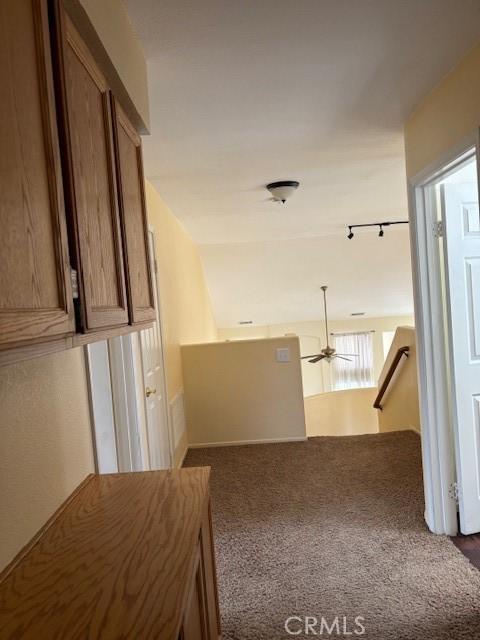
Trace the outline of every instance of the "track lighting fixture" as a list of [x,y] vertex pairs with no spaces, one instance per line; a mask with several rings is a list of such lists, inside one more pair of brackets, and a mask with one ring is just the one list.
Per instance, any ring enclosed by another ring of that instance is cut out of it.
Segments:
[[394,225],[409,224],[408,219],[403,221],[388,221],[380,223],[376,222],[377,223],[358,224],[352,225],[348,225],[349,232],[347,238],[351,240],[354,236],[353,229],[359,228],[370,227],[379,227],[379,232],[378,237],[384,237],[384,227],[388,227]]

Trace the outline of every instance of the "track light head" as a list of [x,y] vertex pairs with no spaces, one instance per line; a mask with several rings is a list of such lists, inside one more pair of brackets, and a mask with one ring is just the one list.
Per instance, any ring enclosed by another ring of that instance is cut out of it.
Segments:
[[354,236],[353,232],[352,231],[352,227],[349,226],[348,229],[349,227],[349,233],[347,237],[347,238],[351,240]]
[[380,229],[379,233],[379,237],[383,237],[384,236],[384,232],[383,227],[382,225],[379,225]]

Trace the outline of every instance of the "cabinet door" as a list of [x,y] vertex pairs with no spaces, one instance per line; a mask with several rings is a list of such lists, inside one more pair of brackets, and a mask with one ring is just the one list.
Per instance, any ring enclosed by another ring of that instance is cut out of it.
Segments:
[[0,83],[2,90],[0,105],[0,137],[2,150],[0,158],[0,349],[66,336],[74,332],[74,321],[65,224],[65,216],[53,89],[46,0],[16,0],[0,3]]
[[57,2],[55,26],[58,62],[57,93],[61,105],[62,125],[62,156],[66,178],[67,207],[69,226],[71,233],[71,252],[79,275],[80,317],[81,327],[84,332],[128,324],[128,315],[114,159],[111,115],[107,82],[85,44],[61,4]]
[[210,640],[206,626],[205,615],[205,602],[204,583],[203,568],[201,560],[201,551],[199,543],[196,550],[194,574],[185,612],[180,637],[183,640]]
[[119,202],[124,244],[130,319],[131,324],[154,320],[156,316],[152,280],[148,250],[148,233],[142,160],[141,139],[119,104],[112,96],[112,111],[113,115]]

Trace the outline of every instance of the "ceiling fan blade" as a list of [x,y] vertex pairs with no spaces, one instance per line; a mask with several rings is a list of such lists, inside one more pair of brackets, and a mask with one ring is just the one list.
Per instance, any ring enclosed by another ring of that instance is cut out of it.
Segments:
[[308,360],[309,363],[316,363],[325,358],[326,356],[322,354],[317,356],[312,359]]
[[301,359],[307,359],[316,357],[322,354],[311,354],[313,355],[301,356]]
[[332,356],[332,357],[341,359],[345,361],[351,362],[353,361],[349,358],[343,357],[342,355],[336,354]]
[[350,354],[340,353],[342,354],[338,354],[338,355],[350,357],[359,357],[358,354]]

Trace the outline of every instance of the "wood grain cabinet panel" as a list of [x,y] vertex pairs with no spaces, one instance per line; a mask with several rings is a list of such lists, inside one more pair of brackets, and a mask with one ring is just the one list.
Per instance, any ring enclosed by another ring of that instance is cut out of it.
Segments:
[[108,84],[96,62],[60,3],[56,3],[56,27],[57,95],[61,113],[62,155],[66,187],[71,254],[79,275],[79,318],[82,331],[86,332],[128,324],[128,316],[122,242],[118,204],[112,125]]
[[220,640],[215,576],[210,573],[214,566],[209,514],[209,467],[198,467],[161,471],[98,475],[89,477],[72,495],[24,550],[0,573],[0,638],[64,640],[180,640]]
[[155,320],[155,307],[148,249],[148,232],[142,159],[141,139],[119,104],[112,95],[112,111],[113,115],[119,202],[125,252],[126,271],[130,318],[132,324]]
[[64,201],[55,109],[46,0],[16,0],[0,3],[0,82],[2,89],[0,104],[0,194],[0,350],[23,344],[65,337],[75,331],[65,224]]

